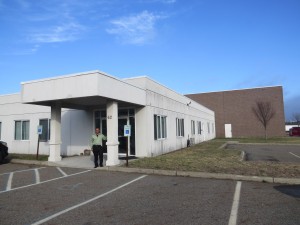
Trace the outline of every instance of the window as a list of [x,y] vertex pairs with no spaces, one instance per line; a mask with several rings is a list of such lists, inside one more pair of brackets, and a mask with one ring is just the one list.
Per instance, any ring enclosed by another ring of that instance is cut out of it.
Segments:
[[128,109],[119,109],[118,112],[118,116],[120,117],[124,116],[122,117],[134,116],[135,112],[136,111],[132,108]]
[[124,116],[128,116],[128,109],[119,109],[118,111],[118,115],[119,117]]
[[94,122],[94,128],[100,128],[101,132],[102,133],[106,135],[107,133],[107,124],[106,120],[107,114],[106,116],[106,111],[95,111],[94,114],[95,117]]
[[45,142],[50,140],[50,119],[40,119],[39,124],[40,125],[43,127],[42,132],[42,134],[40,136],[40,141],[45,141]]
[[213,124],[212,122],[212,132],[214,135],[215,131],[214,122]]
[[202,129],[201,126],[201,121],[198,121],[198,134],[201,134]]
[[210,133],[210,123],[208,121],[207,124],[208,133]]
[[167,125],[166,116],[154,115],[154,140],[163,139],[167,137]]
[[15,121],[15,140],[29,140],[29,125],[30,125],[29,121]]
[[101,122],[101,112],[99,111],[95,111],[94,114],[95,118],[94,123],[95,121],[95,127],[93,128],[100,128]]
[[176,118],[176,135],[179,137],[184,137],[184,119],[182,119]]
[[195,122],[193,119],[191,122],[191,134],[194,135],[195,135]]

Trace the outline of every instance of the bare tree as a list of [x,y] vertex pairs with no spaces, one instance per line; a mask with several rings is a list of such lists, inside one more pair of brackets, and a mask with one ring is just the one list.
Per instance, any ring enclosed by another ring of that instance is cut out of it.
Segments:
[[294,113],[293,116],[293,118],[296,122],[299,128],[300,124],[300,113]]
[[265,139],[267,139],[267,127],[270,121],[275,115],[275,111],[271,103],[272,102],[266,101],[267,102],[261,101],[256,101],[256,105],[252,108],[253,112],[259,121],[263,126],[265,130]]

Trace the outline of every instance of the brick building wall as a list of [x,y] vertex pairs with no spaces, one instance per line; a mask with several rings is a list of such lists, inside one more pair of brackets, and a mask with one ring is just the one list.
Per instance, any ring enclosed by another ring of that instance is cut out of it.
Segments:
[[276,137],[285,136],[285,122],[283,98],[283,93],[282,86],[275,86],[273,87],[267,87],[248,89],[217,92],[193,94],[186,95],[187,97],[192,99],[212,110],[215,111],[216,127],[216,137],[225,137],[225,124],[231,124],[232,137],[264,137],[264,127],[257,119],[254,114],[252,109],[255,105],[257,101],[270,101],[276,113],[274,117],[270,121],[267,129],[268,137]]

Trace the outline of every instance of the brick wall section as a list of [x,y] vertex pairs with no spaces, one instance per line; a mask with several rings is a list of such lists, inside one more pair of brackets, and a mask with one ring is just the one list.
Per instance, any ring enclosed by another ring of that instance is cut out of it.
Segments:
[[285,136],[285,122],[283,98],[283,91],[281,86],[277,86],[273,87],[266,87],[249,89],[204,93],[185,95],[188,97],[196,101],[210,109],[215,111],[216,123],[216,137],[225,137],[225,124],[231,124],[232,128],[232,137],[264,137],[264,129],[262,125],[255,116],[252,110],[258,100],[261,101],[270,101],[276,113],[269,123],[267,131],[268,133],[268,137],[276,137]]

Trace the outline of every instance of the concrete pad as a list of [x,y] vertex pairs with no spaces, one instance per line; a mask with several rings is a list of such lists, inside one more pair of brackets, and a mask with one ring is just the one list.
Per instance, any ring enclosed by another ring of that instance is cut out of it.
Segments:
[[90,169],[94,167],[94,161],[93,156],[75,156],[71,157],[63,158],[61,161],[53,163],[54,164],[57,166],[67,167],[80,168],[86,168]]

